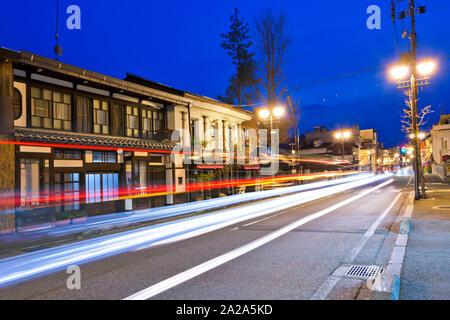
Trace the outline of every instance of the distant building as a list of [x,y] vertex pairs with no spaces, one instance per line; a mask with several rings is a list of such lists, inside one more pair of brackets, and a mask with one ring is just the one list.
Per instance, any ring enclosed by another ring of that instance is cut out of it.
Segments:
[[440,121],[432,127],[431,133],[432,141],[433,163],[434,161],[433,169],[433,173],[435,173],[442,177],[446,176],[450,176],[450,114],[440,115]]
[[378,136],[376,129],[366,129],[360,130],[361,140],[362,138],[361,157],[361,163],[360,161],[361,166],[365,168],[370,171],[373,170],[377,162],[378,155],[379,151]]
[[[323,126],[319,127],[319,126],[314,127],[312,132],[306,132],[302,137],[300,149],[300,155],[314,155],[317,157],[329,158],[334,160],[338,160],[343,158],[353,164],[359,164],[360,158],[361,139],[359,127],[356,125],[351,128],[344,128],[337,130],[330,130]],[[344,139],[343,144],[341,139],[337,139],[335,136],[337,132],[343,132],[347,131],[351,133],[350,137]]]

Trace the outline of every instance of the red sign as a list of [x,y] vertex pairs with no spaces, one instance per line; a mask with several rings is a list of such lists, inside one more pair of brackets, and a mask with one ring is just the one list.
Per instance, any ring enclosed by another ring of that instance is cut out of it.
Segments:
[[224,165],[197,165],[197,168],[200,169],[223,169],[224,167]]

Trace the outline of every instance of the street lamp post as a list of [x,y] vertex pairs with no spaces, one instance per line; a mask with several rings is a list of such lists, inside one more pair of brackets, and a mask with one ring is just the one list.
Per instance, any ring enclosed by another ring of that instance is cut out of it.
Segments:
[[[417,66],[416,48],[417,50],[417,34],[415,30],[415,17],[416,13],[425,13],[425,7],[416,8],[413,0],[409,0],[409,6],[408,10],[400,12],[399,18],[402,19],[407,16],[411,16],[411,32],[409,36],[411,43],[411,50],[407,65],[399,66],[391,70],[392,76],[398,80],[399,89],[409,89],[409,96],[412,114],[411,115],[411,127],[414,137],[412,142],[415,149],[415,159],[414,163],[415,175],[415,199],[426,198],[425,189],[425,185],[421,161],[419,138],[417,98],[418,94],[418,87],[429,85],[428,79],[434,68],[435,63],[430,61],[423,62]],[[409,70],[408,66],[412,67],[409,81],[399,81],[408,75]],[[418,79],[416,75],[419,73],[425,76],[423,79]],[[419,183],[422,190],[422,195],[419,191]],[[395,20],[395,13],[393,17]]]
[[[423,175],[423,171],[421,163],[420,146],[420,137],[418,121],[418,110],[417,105],[418,87],[429,85],[429,76],[434,69],[436,63],[432,62],[426,61],[416,66],[416,61],[414,57],[412,65],[412,71],[409,80],[403,81],[401,79],[405,78],[409,72],[409,68],[406,66],[397,66],[391,70],[391,74],[398,82],[398,89],[404,90],[405,89],[409,89],[409,99],[411,107],[411,134],[410,136],[412,144],[414,148],[415,156],[414,162],[415,182],[415,199],[426,198],[425,189],[425,184]],[[423,78],[417,79],[417,71],[425,77]],[[420,195],[419,185],[422,191]]]
[[344,160],[344,139],[346,139],[350,137],[351,136],[351,132],[349,131],[339,131],[335,133],[335,138],[341,140],[342,151],[341,152],[342,156],[342,160]]
[[265,108],[259,109],[258,114],[258,115],[263,121],[267,121],[267,119],[269,119],[270,125],[270,131],[268,139],[269,142],[270,140],[270,145],[272,145],[272,140],[271,142],[273,127],[273,119],[275,118],[279,120],[283,115],[285,111],[283,107],[279,106],[272,108],[272,105],[269,109]]
[[372,150],[368,150],[367,153],[369,162],[370,170],[371,174],[373,171],[373,167],[372,154]]

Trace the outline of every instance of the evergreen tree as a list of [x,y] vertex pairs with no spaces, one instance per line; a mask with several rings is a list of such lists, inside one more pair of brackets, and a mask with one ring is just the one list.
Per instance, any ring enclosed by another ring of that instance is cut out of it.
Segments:
[[226,50],[232,59],[232,62],[235,67],[235,72],[229,80],[229,85],[225,93],[225,98],[219,95],[218,99],[231,104],[244,105],[252,104],[258,95],[257,86],[260,81],[257,75],[257,62],[254,58],[255,53],[251,51],[252,42],[249,33],[248,23],[246,23],[240,18],[238,9],[236,7],[234,15],[230,17],[231,24],[229,33],[221,34],[222,40],[221,47]]

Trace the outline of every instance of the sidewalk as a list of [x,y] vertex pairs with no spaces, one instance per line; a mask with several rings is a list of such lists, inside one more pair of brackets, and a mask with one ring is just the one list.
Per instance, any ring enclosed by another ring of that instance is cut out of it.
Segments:
[[426,178],[428,193],[428,199],[415,201],[412,217],[412,223],[403,266],[401,278],[400,300],[421,300],[450,299],[450,184],[435,179],[433,175],[427,175]]

